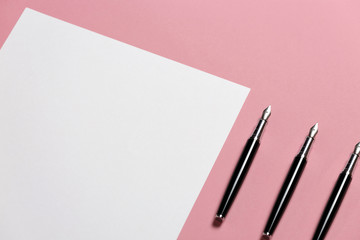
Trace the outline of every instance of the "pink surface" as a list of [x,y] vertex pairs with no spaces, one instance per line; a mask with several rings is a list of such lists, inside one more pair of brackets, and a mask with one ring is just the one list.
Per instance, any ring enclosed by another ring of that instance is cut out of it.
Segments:
[[[319,133],[311,151],[303,176],[273,238],[279,240],[302,240],[311,238],[324,206],[337,177],[347,161],[354,146],[360,139],[360,113],[359,109],[360,77],[360,1],[311,1],[307,0],[295,1],[276,0],[266,1],[241,0],[219,1],[177,1],[159,0],[155,1],[83,0],[52,0],[0,0],[0,45],[1,47],[25,6],[169,58],[249,87],[251,92],[178,239],[234,239],[255,240],[259,238],[286,173],[295,155],[299,149],[309,129],[315,122],[319,122]],[[262,111],[268,104],[272,105],[273,112],[265,132],[259,152],[224,224],[220,228],[212,227],[213,218],[243,145],[253,129]],[[360,169],[356,169],[351,186],[330,231],[327,236],[327,240],[360,239]]]

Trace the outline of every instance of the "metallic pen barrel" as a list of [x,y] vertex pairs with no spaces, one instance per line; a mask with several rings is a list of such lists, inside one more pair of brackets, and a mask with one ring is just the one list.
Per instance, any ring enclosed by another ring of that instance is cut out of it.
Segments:
[[271,114],[271,105],[264,110],[261,118],[251,137],[248,140],[244,148],[231,178],[224,195],[216,215],[216,219],[221,222],[223,221],[229,210],[240,188],[242,183],[244,180],[252,162],[260,145],[260,141],[259,140],[262,134],[267,121]]
[[351,156],[344,169],[340,174],[329,198],[321,217],[313,237],[313,240],[320,240],[324,239],[332,223],[339,208],[344,197],[351,182],[352,178],[352,173],[356,164],[360,151],[360,142],[355,147],[354,151]]
[[288,204],[295,189],[304,169],[307,162],[307,156],[309,152],[310,148],[318,131],[318,124],[316,123],[310,130],[301,149],[294,159],[280,191],[274,205],[270,215],[263,233],[263,239],[270,239],[276,228]]

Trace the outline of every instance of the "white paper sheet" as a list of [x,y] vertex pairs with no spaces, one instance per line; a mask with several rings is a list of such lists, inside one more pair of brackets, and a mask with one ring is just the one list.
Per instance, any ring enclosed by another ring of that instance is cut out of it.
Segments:
[[0,239],[24,240],[135,239],[176,239],[247,96],[249,89],[184,65],[34,11],[26,8],[0,52]]

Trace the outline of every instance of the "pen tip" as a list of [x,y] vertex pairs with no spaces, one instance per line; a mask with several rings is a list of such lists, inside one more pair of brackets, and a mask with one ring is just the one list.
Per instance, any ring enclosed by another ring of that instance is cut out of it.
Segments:
[[309,137],[314,138],[316,135],[318,131],[318,123],[315,124],[315,125],[311,127],[309,134]]
[[271,113],[271,105],[270,105],[263,111],[262,118],[264,120],[266,120],[270,117]]
[[358,143],[357,143],[354,150],[354,154],[355,154],[359,155],[360,151],[360,142]]

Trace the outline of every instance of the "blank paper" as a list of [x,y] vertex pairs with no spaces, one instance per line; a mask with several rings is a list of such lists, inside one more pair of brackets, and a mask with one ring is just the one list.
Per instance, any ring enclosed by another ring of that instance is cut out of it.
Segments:
[[247,96],[249,89],[234,83],[76,26],[26,8],[0,52],[0,239],[27,240],[156,239],[176,239]]

